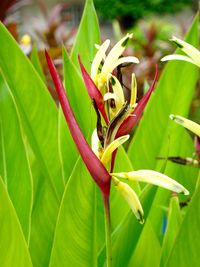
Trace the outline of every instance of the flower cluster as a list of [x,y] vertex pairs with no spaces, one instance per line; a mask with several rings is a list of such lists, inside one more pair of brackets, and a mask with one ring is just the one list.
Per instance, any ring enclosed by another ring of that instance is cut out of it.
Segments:
[[128,34],[116,44],[107,55],[105,55],[111,41],[107,40],[100,46],[96,45],[98,50],[91,65],[91,77],[86,71],[79,56],[79,61],[84,81],[90,97],[93,103],[97,116],[97,124],[92,136],[92,150],[88,145],[75,119],[61,81],[51,60],[46,52],[47,61],[60,101],[66,120],[75,143],[86,165],[94,180],[101,190],[103,195],[107,194],[109,198],[111,181],[113,183],[117,191],[124,197],[140,223],[144,223],[144,213],[138,197],[132,188],[120,179],[150,183],[173,191],[179,193],[189,194],[189,192],[180,184],[163,174],[150,170],[140,170],[129,172],[114,173],[113,170],[116,152],[118,147],[128,140],[130,131],[139,120],[148,101],[154,89],[157,77],[157,71],[153,82],[150,88],[137,104],[136,102],[137,96],[137,85],[135,76],[133,73],[129,97],[125,96],[122,76],[120,72],[121,68],[128,64],[135,63],[139,63],[138,59],[134,57],[123,57],[122,54],[126,47],[128,41],[133,35]]

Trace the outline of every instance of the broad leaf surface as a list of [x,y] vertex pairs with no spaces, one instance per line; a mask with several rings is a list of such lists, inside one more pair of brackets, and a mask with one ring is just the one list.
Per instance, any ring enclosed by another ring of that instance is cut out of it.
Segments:
[[1,266],[6,267],[20,266],[21,267],[32,267],[32,265],[27,246],[26,242],[24,238],[23,233],[14,208],[7,192],[5,186],[1,177],[0,178],[0,204],[1,202],[0,209],[0,252],[1,250],[0,256],[0,260]]
[[61,167],[58,155],[58,112],[54,103],[43,82],[33,67],[31,63],[23,53],[18,45],[7,31],[3,24],[0,24],[0,37],[1,41],[0,52],[0,67],[5,78],[8,84],[13,96],[22,121],[22,125],[25,131],[28,141],[31,145],[34,152],[39,161],[42,170],[45,176],[47,176],[50,180],[54,189],[58,199],[60,199],[63,191],[64,186],[62,178]]
[[31,219],[30,219],[32,207],[32,177],[25,147],[22,135],[22,130],[20,124],[18,113],[15,106],[12,96],[6,83],[0,71],[0,140],[0,175],[3,177],[6,188],[14,206],[22,228],[26,240],[29,241],[30,231],[30,227]]
[[182,218],[182,216],[179,203],[179,199],[176,197],[172,197],[170,201],[169,209],[168,212],[168,216],[166,219],[166,229],[164,229],[164,235],[162,247],[161,263],[159,264],[162,266],[164,266],[170,254],[173,247],[174,242],[178,233],[181,224]]
[[78,58],[78,54],[80,54],[83,63],[87,70],[88,71],[90,71],[91,62],[92,62],[94,55],[96,51],[95,44],[99,44],[100,40],[100,35],[98,21],[95,10],[92,0],[86,0],[86,2],[82,17],[78,31],[72,50],[71,54],[71,58],[74,63],[77,67],[79,67]]
[[200,185],[199,182],[196,191],[194,194],[187,212],[185,216],[179,232],[174,244],[173,248],[172,248],[170,256],[166,265],[166,267],[177,266],[185,267],[189,266],[198,267],[199,265],[199,258],[200,242],[199,244],[200,236],[199,226],[200,224],[200,217],[199,213],[200,207]]

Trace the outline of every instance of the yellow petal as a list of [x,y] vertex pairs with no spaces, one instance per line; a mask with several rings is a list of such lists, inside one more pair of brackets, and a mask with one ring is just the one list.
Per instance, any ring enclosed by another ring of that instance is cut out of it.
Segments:
[[172,41],[176,43],[178,47],[180,47],[181,50],[185,53],[194,61],[196,65],[200,67],[200,51],[195,48],[195,47],[184,41],[174,36],[173,36],[171,40]]
[[112,180],[116,189],[122,196],[126,201],[133,212],[140,223],[143,224],[144,222],[144,213],[140,202],[138,197],[137,196],[135,192],[129,185],[118,180],[117,178],[113,177],[112,176]]
[[111,157],[113,152],[121,145],[128,140],[130,136],[128,135],[124,135],[126,136],[122,136],[118,138],[108,145],[103,154],[101,158],[101,161],[104,165],[105,166],[111,161]]
[[113,175],[117,177],[135,181],[144,182],[156,185],[172,191],[175,192],[179,193],[183,193],[186,195],[190,194],[189,193],[189,191],[180,184],[174,180],[167,176],[161,173],[155,171],[149,170],[140,170],[136,171],[128,172],[115,173],[111,173],[111,175]]
[[106,101],[112,99],[116,100],[117,97],[116,94],[112,93],[105,93],[103,99],[104,97],[104,101]]
[[196,123],[181,116],[171,114],[170,117],[170,119],[174,120],[176,123],[180,124],[195,134],[199,137],[200,137],[200,125]]
[[112,72],[113,68],[113,67],[116,63],[116,62],[123,52],[125,50],[126,46],[127,43],[130,38],[132,38],[132,34],[128,34],[123,38],[113,47],[108,55],[105,60],[104,64],[102,68],[102,74],[103,76],[107,76],[108,73]]
[[162,62],[167,61],[174,60],[178,60],[185,61],[189,62],[193,64],[196,64],[190,57],[181,55],[173,54],[175,55],[170,55],[166,56],[161,59]]
[[133,108],[135,106],[137,97],[137,83],[136,78],[134,73],[132,73],[131,88],[131,92],[130,107]]
[[105,54],[110,44],[110,40],[106,40],[102,45],[98,47],[98,50],[96,54],[92,63],[91,70],[91,77],[93,81],[95,81],[98,73],[98,69],[100,64],[103,59],[105,59],[106,55]]
[[137,63],[135,64],[139,63],[139,59],[136,57],[130,56],[126,56],[128,57],[123,57],[118,59],[115,63],[116,64],[113,64],[111,72],[118,66],[124,63]]
[[97,134],[97,130],[96,127],[92,134],[91,140],[91,144],[92,150],[98,158],[99,156],[99,139]]
[[121,85],[119,81],[115,76],[110,74],[108,77],[112,85],[112,87],[113,91],[116,96],[115,102],[116,106],[116,110],[117,112],[121,109],[124,104],[125,100],[123,90]]

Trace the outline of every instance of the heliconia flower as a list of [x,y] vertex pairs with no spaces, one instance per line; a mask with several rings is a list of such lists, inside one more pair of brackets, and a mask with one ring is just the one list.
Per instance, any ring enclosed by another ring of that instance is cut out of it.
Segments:
[[[156,71],[154,79],[152,84],[148,91],[147,91],[137,104],[135,108],[133,110],[130,117],[129,115],[123,122],[119,128],[118,133],[117,131],[116,137],[122,136],[130,133],[132,129],[140,119],[151,95],[154,90],[158,76],[158,67],[156,64]],[[132,106],[135,102],[136,96],[132,97],[131,95]],[[137,93],[133,91],[138,89],[136,87],[132,89],[133,94],[135,94]],[[134,76],[132,77],[133,81],[135,79]],[[137,84],[133,85],[136,86],[136,85]]]
[[161,61],[176,60],[188,61],[189,62],[196,65],[196,66],[200,67],[200,51],[195,48],[195,47],[184,41],[173,36],[171,40],[173,42],[184,52],[187,56],[175,54],[176,55],[169,55],[162,58]]
[[79,127],[75,118],[67,97],[61,80],[51,59],[46,51],[45,52],[46,60],[56,89],[58,94],[61,106],[67,123],[74,141],[86,166],[92,177],[103,193],[109,195],[110,189],[110,185],[111,177],[107,170],[98,158],[91,149],[83,135]]
[[124,51],[126,47],[127,43],[130,38],[132,38],[132,34],[128,34],[118,42],[111,50],[107,56],[105,54],[109,46],[110,42],[111,41],[107,40],[100,46],[98,46],[98,50],[94,59],[92,63],[91,70],[91,76],[98,89],[102,92],[102,90],[106,84],[108,74],[113,72],[114,69],[118,66],[124,63],[139,63],[139,62],[138,58],[132,56],[124,57],[120,57]]
[[[109,210],[109,205],[110,183],[113,182],[116,189],[125,199],[136,216],[141,223],[144,223],[142,206],[134,190],[128,185],[118,180],[117,177],[152,183],[177,192],[183,192],[184,194],[188,194],[187,190],[177,182],[166,176],[153,171],[144,170],[126,173],[109,173],[113,168],[113,155],[115,155],[118,147],[128,140],[129,136],[128,134],[134,124],[139,118],[154,88],[157,77],[157,70],[152,86],[139,102],[136,107],[132,115],[136,115],[137,120],[132,121],[133,116],[126,118],[124,123],[123,121],[129,110],[135,106],[137,88],[134,74],[132,77],[131,102],[128,106],[126,102],[114,118],[109,123],[107,120],[108,126],[106,132],[104,127],[101,124],[101,120],[97,108],[101,111],[102,116],[105,115],[105,122],[107,118],[102,101],[102,96],[98,90],[80,62],[81,68],[88,92],[92,100],[96,101],[94,105],[97,115],[97,127],[92,135],[92,149],[90,148],[81,131],[78,125],[65,92],[63,85],[52,61],[47,52],[45,52],[47,63],[58,94],[59,100],[71,134],[82,158],[89,172],[100,189],[102,193],[105,205],[107,205],[107,210]],[[121,134],[123,131],[120,132],[121,136],[117,136],[119,126],[124,124],[126,127],[124,131],[126,134]],[[114,93],[117,94],[121,94],[118,87]],[[101,100],[97,100],[98,96],[100,96]],[[112,75],[108,74],[111,77],[116,81]],[[125,38],[123,42],[127,41]]]
[[111,173],[112,176],[125,179],[132,181],[135,181],[148,183],[153,184],[178,193],[182,193],[186,195],[190,194],[189,193],[189,191],[180,184],[174,180],[163,174],[155,171],[149,170],[137,170],[139,171],[125,172],[115,173]]
[[177,123],[181,125],[189,130],[199,137],[200,137],[200,125],[196,123],[181,116],[171,114],[170,117],[170,119],[174,120]]
[[133,212],[140,223],[143,224],[144,222],[144,214],[143,209],[140,202],[138,197],[134,190],[127,184],[120,181],[115,177],[112,177],[112,182],[113,182],[116,189],[122,196],[127,202],[129,206]]

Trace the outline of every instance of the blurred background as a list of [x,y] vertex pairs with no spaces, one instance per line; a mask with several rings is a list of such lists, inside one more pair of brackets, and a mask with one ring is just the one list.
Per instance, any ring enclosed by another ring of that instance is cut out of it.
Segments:
[[[168,40],[173,35],[183,38],[198,9],[198,0],[115,0],[94,0],[95,7],[97,12],[100,23],[102,41],[109,38],[113,44],[118,40],[127,32],[133,32],[133,38],[124,54],[137,56],[141,63],[137,65],[131,65],[123,68],[124,80],[124,86],[130,88],[130,73],[135,72],[137,78],[139,93],[139,98],[148,88],[153,78],[155,71],[155,64],[158,63],[163,56],[174,52],[175,48]],[[57,98],[49,79],[44,58],[44,49],[48,49],[62,76],[61,44],[64,44],[69,54],[80,22],[84,6],[84,1],[78,0],[65,1],[51,0],[0,0],[0,19],[6,26],[19,44],[26,55],[31,58],[33,50],[37,51],[38,57],[41,64],[45,79],[47,81],[49,89],[54,98]],[[192,117],[199,122],[200,114],[199,104],[200,94],[198,89],[191,108]],[[159,63],[159,75],[165,64]]]

